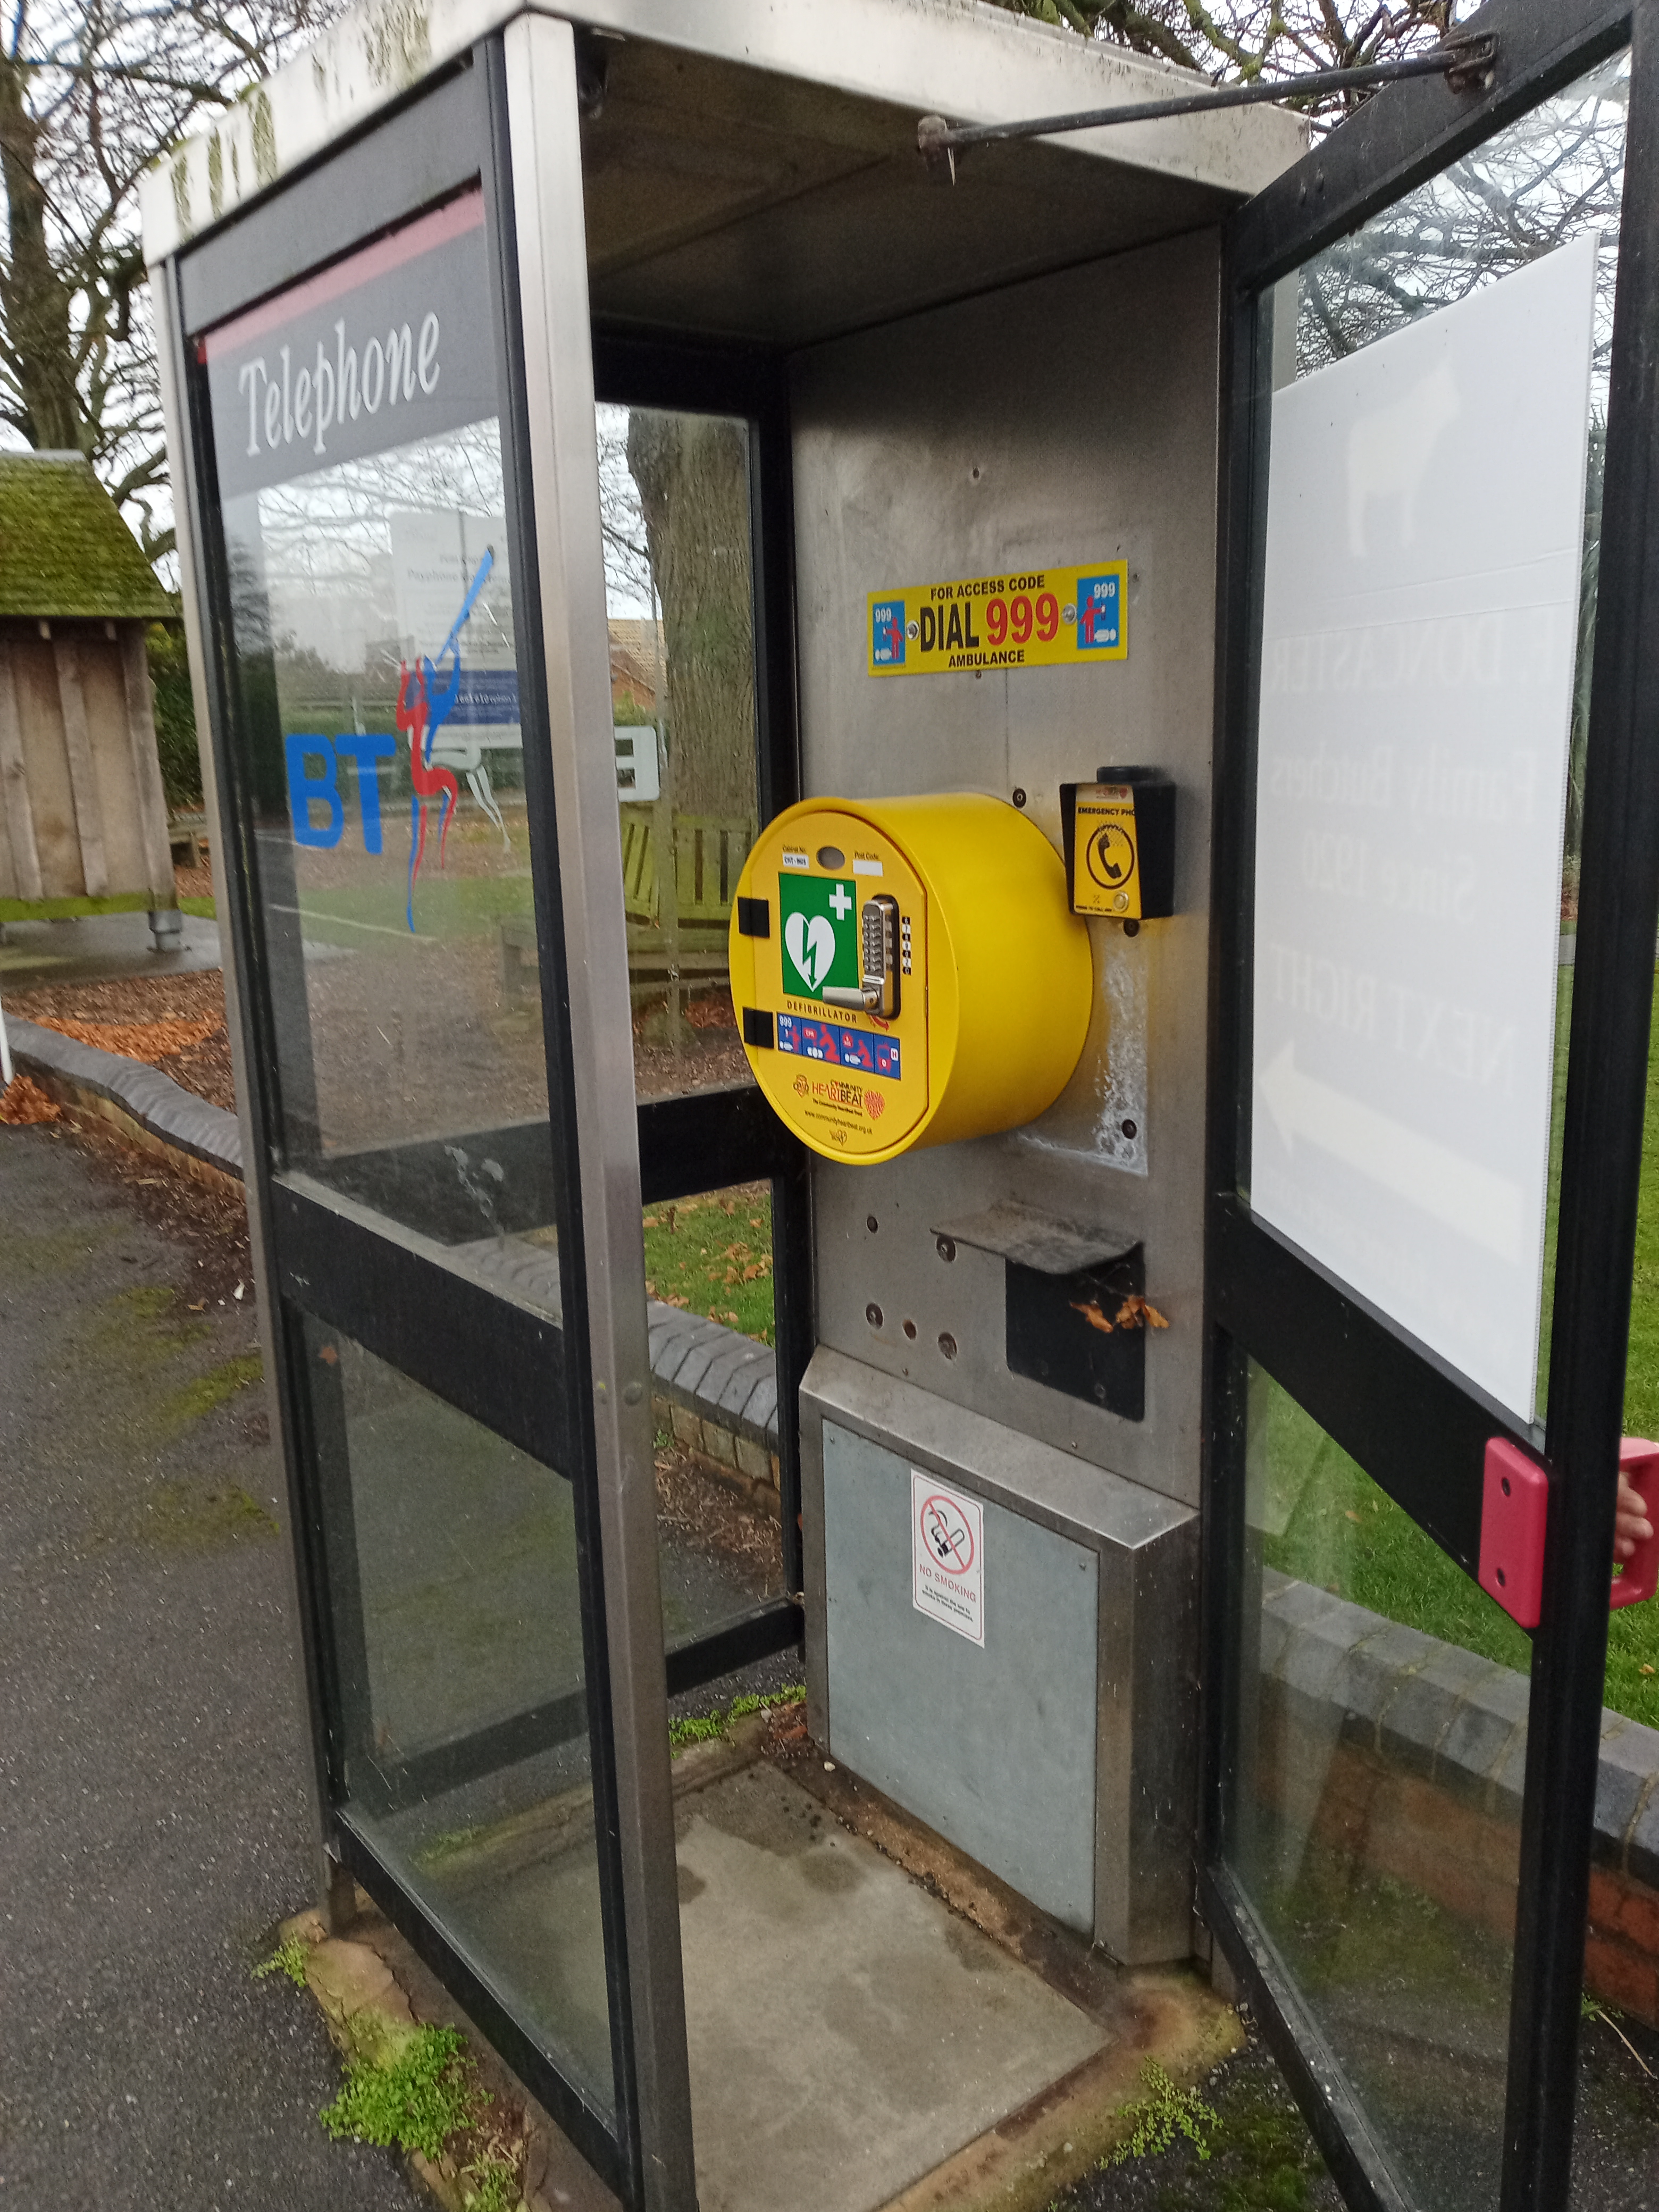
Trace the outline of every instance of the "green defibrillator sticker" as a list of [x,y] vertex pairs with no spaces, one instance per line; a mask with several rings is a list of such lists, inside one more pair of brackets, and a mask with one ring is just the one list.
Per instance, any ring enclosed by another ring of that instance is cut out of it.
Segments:
[[780,874],[779,893],[782,940],[782,981],[787,994],[820,1000],[825,986],[856,989],[860,982],[858,908],[854,884],[847,880]]

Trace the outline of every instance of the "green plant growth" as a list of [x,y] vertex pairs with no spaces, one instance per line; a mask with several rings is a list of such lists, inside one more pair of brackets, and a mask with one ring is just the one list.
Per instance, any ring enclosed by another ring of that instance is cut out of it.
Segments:
[[434,2162],[443,2155],[451,2136],[475,2127],[483,2113],[484,2094],[477,2086],[461,2033],[452,2027],[422,2027],[385,2063],[361,2057],[349,2060],[338,2096],[319,2113],[325,2130],[335,2140],[354,2140],[406,2153],[416,2151]]
[[447,2158],[459,2181],[462,2203],[471,2212],[516,2212],[521,2203],[520,2166],[521,2142],[509,2142],[495,2124],[495,2100],[481,2087],[464,2038],[457,2029],[428,2025],[417,2029],[386,2057],[351,2058],[337,2097],[319,2114],[331,2136],[419,2154],[434,2164]]
[[191,686],[184,633],[181,623],[153,623],[147,629],[148,658],[152,685],[155,730],[163,791],[171,809],[195,809],[203,805],[203,793]]
[[769,1346],[774,1342],[771,1200],[765,1186],[748,1186],[706,1197],[654,1206],[645,1212],[643,1221],[647,1295],[724,1323]]
[[1219,2115],[1194,2088],[1181,2089],[1158,2061],[1148,2058],[1141,2068],[1141,2080],[1147,2094],[1125,2109],[1124,2118],[1130,2121],[1130,2132],[1124,2141],[1099,2162],[1103,2168],[1133,2159],[1157,2155],[1170,2150],[1178,2136],[1191,2143],[1200,2161],[1209,2161],[1221,2123]]
[[696,1743],[724,1739],[730,1723],[757,1713],[805,1702],[805,1685],[793,1685],[763,1694],[748,1693],[735,1698],[730,1705],[708,1715],[671,1720],[669,1734],[673,1756]]
[[252,1978],[260,1980],[277,1972],[299,1987],[305,1988],[307,1981],[306,1963],[309,1948],[302,1939],[295,1935],[281,1942],[268,1958],[252,1969]]
[[262,1374],[262,1355],[258,1348],[232,1356],[172,1394],[165,1403],[162,1418],[170,1428],[180,1430],[200,1419],[226,1402],[239,1391],[260,1380]]
[[486,2158],[464,2169],[463,2202],[470,2212],[516,2212],[522,2200],[517,2166],[493,2158]]

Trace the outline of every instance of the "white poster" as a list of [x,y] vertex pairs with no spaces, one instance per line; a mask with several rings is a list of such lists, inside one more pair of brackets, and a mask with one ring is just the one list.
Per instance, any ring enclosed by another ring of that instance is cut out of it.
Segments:
[[1562,826],[1577,622],[1597,240],[1587,238],[1274,394],[1269,473],[1257,795],[1251,1206],[1524,1421],[1534,1411],[1553,1059]]
[[452,509],[393,510],[388,515],[399,647],[412,661],[423,655],[435,661],[434,681],[453,696],[433,749],[435,757],[468,755],[476,765],[478,748],[519,749],[522,745],[505,520],[499,516],[478,517]]
[[912,1502],[913,1601],[915,1607],[981,1647],[985,1644],[983,1509],[978,1501],[940,1483],[936,1478],[912,1468]]

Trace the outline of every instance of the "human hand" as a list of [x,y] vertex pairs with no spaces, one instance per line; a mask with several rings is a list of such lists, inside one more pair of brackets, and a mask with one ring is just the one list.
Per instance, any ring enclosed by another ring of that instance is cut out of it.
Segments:
[[1638,1545],[1651,1539],[1654,1532],[1644,1499],[1621,1468],[1619,1475],[1614,1553],[1616,1559],[1628,1562],[1634,1555]]

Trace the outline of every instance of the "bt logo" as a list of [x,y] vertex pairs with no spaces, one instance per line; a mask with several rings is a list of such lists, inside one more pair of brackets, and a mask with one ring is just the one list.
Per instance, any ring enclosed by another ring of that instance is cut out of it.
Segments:
[[[417,656],[415,665],[402,664],[394,718],[398,731],[407,741],[411,795],[410,835],[405,912],[407,927],[414,933],[413,898],[426,848],[428,817],[434,803],[438,809],[440,864],[442,868],[448,832],[460,799],[454,770],[434,754],[434,742],[456,707],[462,684],[461,635],[494,565],[494,551],[486,550],[448,634],[434,656]],[[349,760],[355,768],[365,852],[378,856],[383,847],[377,763],[398,754],[398,739],[386,734],[356,732],[332,738],[310,733],[290,733],[285,741],[291,823],[296,844],[325,849],[338,846],[343,830],[344,807],[339,786],[339,763]],[[499,826],[501,817],[473,770],[468,770],[476,797]],[[447,682],[440,684],[435,666],[449,659]],[[312,810],[320,805],[326,819],[316,822]],[[324,765],[314,774],[309,763],[319,760]]]
[[[382,825],[378,761],[394,757],[398,749],[396,738],[390,735],[349,732],[333,738],[323,734],[290,733],[285,742],[291,821],[295,843],[315,848],[331,849],[339,844],[344,828],[344,805],[340,787],[340,774],[348,762],[355,770],[364,850],[377,856],[382,850]],[[323,809],[323,819],[317,820],[313,810]]]

